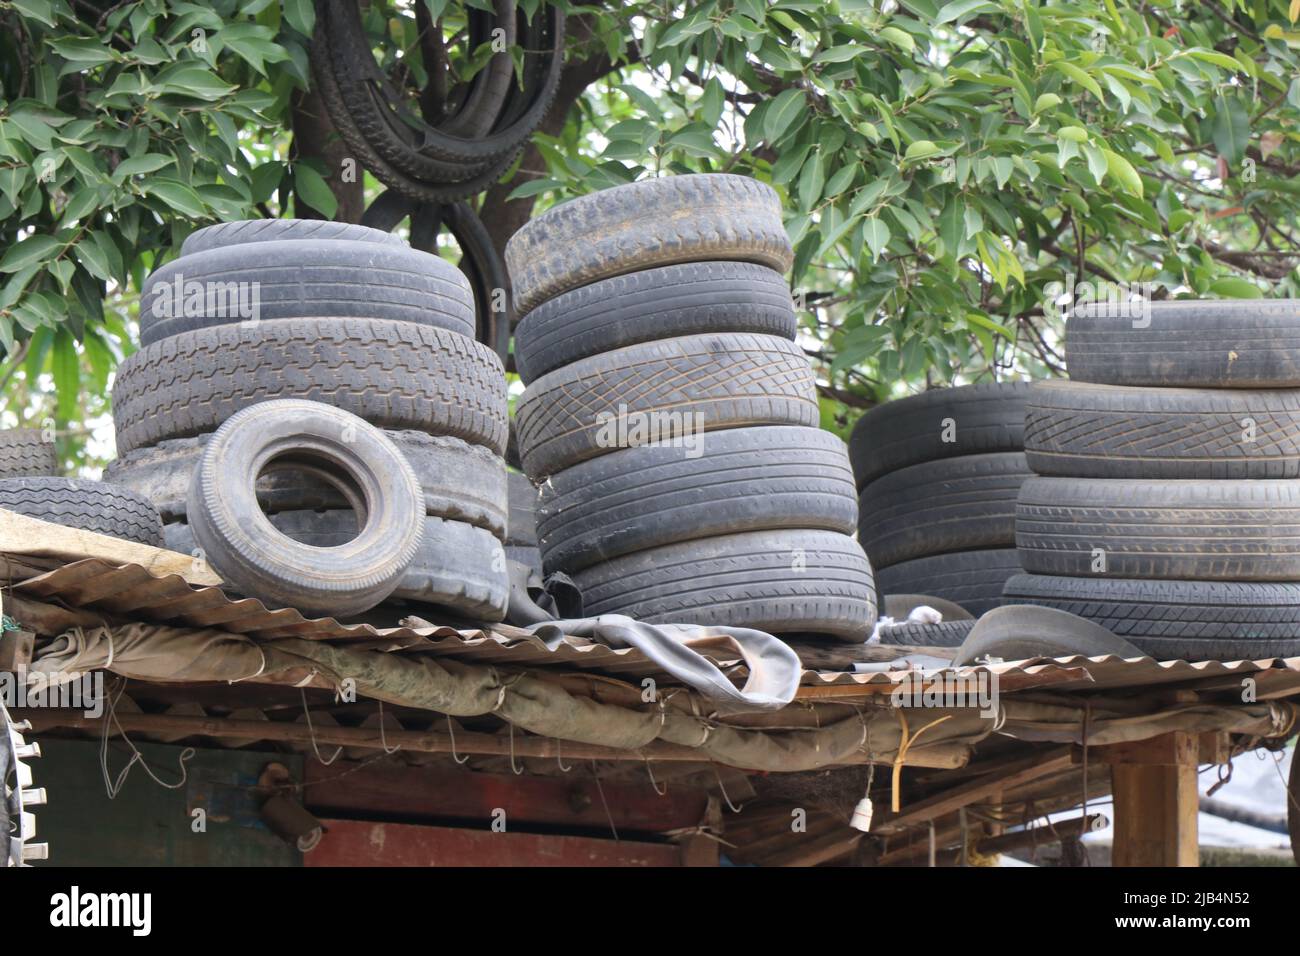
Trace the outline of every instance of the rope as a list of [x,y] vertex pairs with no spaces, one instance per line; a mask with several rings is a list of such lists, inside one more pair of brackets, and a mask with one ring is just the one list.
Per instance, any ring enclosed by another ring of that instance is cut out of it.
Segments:
[[318,761],[324,766],[328,766],[334,763],[344,751],[343,747],[339,746],[334,754],[327,760],[321,756],[317,742],[313,724],[310,716],[310,712],[304,690],[300,687],[300,693],[313,750]]
[[[116,705],[124,693],[127,682],[124,678],[119,685],[117,695],[106,700],[108,707],[108,719],[104,720],[99,754],[101,772],[109,800],[115,799],[124,785],[133,766],[138,763],[149,777],[159,786],[169,790],[178,790],[186,784],[188,772],[186,762],[196,756],[197,751],[192,747],[183,748],[178,758],[181,777],[176,783],[165,783],[154,773],[143,756],[117,720]],[[131,756],[116,778],[110,778],[108,766],[109,725],[116,725],[118,734],[131,750]]]

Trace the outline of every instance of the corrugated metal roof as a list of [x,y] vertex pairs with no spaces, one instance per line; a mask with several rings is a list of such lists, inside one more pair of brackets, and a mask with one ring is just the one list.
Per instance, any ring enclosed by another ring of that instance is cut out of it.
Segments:
[[[291,637],[367,646],[386,652],[419,653],[490,663],[571,668],[638,679],[647,676],[670,678],[636,649],[615,648],[572,637],[553,649],[522,629],[499,624],[485,629],[459,629],[448,626],[378,628],[366,623],[343,623],[330,618],[307,619],[295,609],[272,610],[256,599],[231,599],[218,587],[193,585],[177,574],[157,574],[137,564],[120,565],[100,558],[78,560],[12,585],[14,592],[27,597],[106,612],[113,615],[180,626],[214,627],[260,639]],[[1300,658],[1222,663],[1075,656],[956,668],[957,674],[985,670],[998,675],[1002,691],[1038,688],[1102,690],[1255,675],[1267,690],[1280,695],[1300,691]],[[904,658],[868,672],[803,672],[801,697],[839,697],[884,692],[912,674],[911,664]],[[734,661],[718,660],[718,664],[742,678],[745,670]]]

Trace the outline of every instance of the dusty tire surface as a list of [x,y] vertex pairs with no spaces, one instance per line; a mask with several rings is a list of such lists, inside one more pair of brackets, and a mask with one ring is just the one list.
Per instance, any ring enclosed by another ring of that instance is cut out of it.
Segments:
[[1018,451],[1023,450],[1023,431],[1028,382],[1009,382],[936,389],[882,404],[867,411],[855,424],[849,440],[850,456],[860,488],[889,472],[928,461],[977,454]]
[[147,500],[131,491],[106,482],[55,477],[30,476],[0,479],[0,508],[53,523],[156,547],[163,547],[162,526],[159,514]]
[[516,422],[523,469],[537,483],[554,473],[618,448],[617,422],[662,422],[661,440],[683,437],[694,442],[697,424],[704,432],[757,425],[801,425],[815,428],[821,421],[814,374],[800,347],[784,338],[739,333],[689,336],[629,346],[572,363],[534,381],[516,404]]
[[1079,308],[1066,320],[1065,361],[1072,380],[1111,385],[1211,388],[1286,388],[1300,386],[1300,299],[1247,300],[1179,300],[1148,303],[1150,316],[1134,316],[1112,306],[1094,305]]
[[[423,533],[417,551],[389,597],[431,604],[481,621],[501,621],[508,596],[508,580],[504,564],[505,554],[499,541],[484,529],[432,516],[425,516]],[[273,527],[295,541],[318,548],[342,547],[358,533],[357,513],[348,510],[284,511],[268,516]],[[164,526],[168,549],[192,555],[196,547],[192,530],[183,521]]]
[[[488,529],[499,536],[505,534],[507,502],[505,462],[486,448],[456,439],[409,431],[387,431],[386,436],[399,448],[421,482],[427,514],[462,521]],[[184,521],[190,480],[209,435],[171,440],[136,450],[108,463],[104,470],[104,479],[134,491],[152,502],[166,521]],[[346,508],[346,500],[333,485],[299,469],[288,468],[265,473],[257,483],[258,502],[267,513]]]
[[1003,589],[1008,579],[1022,571],[1015,548],[1003,548],[941,554],[911,560],[875,569],[875,580],[881,596],[896,594],[928,594],[954,602],[977,617],[1001,604]]
[[1300,641],[1300,585],[1288,583],[1201,581],[1170,581],[1090,577],[1073,577],[1020,574],[1008,579],[1004,594],[1007,603],[1031,603],[1054,607],[1094,621],[1121,637],[1175,640]]
[[308,220],[287,218],[250,220],[221,223],[201,228],[192,233],[183,241],[180,251],[182,257],[212,249],[257,242],[292,240],[344,240],[354,242],[369,242],[405,248],[405,243],[397,236],[363,226],[325,220]]
[[1232,479],[1300,477],[1300,393],[1288,390],[1202,389],[1158,389],[1056,381],[1034,382],[1027,402],[1024,441],[1029,466],[1038,474],[1056,476],[1148,479]]
[[629,555],[583,570],[573,577],[582,594],[585,614],[621,613],[652,623],[680,623],[748,627],[776,634],[817,634],[851,642],[865,642],[876,619],[875,590],[868,561],[853,538],[830,531],[787,531],[740,533],[676,544]]
[[537,491],[526,476],[517,472],[509,472],[507,477],[508,487],[508,515],[506,537],[506,544],[534,547],[538,544],[536,525]]
[[503,365],[492,350],[466,337],[440,329],[400,322],[356,319],[288,319],[262,322],[250,327],[224,326],[182,333],[137,351],[120,364],[112,395],[119,455],[166,440],[211,432],[237,411],[263,401],[281,398],[302,398],[336,406],[380,427],[451,436],[503,452],[507,428],[507,400]]
[[955,648],[962,645],[976,622],[972,619],[958,621],[944,621],[934,624],[909,623],[905,622],[890,626],[883,626],[878,629],[880,643],[887,645],[908,645],[913,646]]
[[[221,325],[299,318],[348,317],[391,320],[438,327],[473,337],[476,329],[473,292],[465,275],[442,258],[403,245],[337,239],[285,240],[219,247],[173,260],[154,271],[145,282],[140,301],[139,321],[141,345],[147,346],[174,334]],[[189,290],[200,290],[207,298],[192,303]]]
[[1017,508],[1016,539],[1023,568],[1031,573],[1087,577],[1104,575],[1093,570],[1097,548],[1105,557],[1105,577],[1233,581],[1300,581],[1300,483],[1285,480],[1153,481],[1138,483],[1120,479],[1082,479],[1033,477],[1023,483]]
[[[399,584],[420,547],[426,518],[422,492],[413,470],[396,446],[378,429],[339,408],[310,401],[290,400],[260,403],[244,409],[227,420],[208,441],[192,476],[186,516],[197,548],[228,587],[272,605],[294,607],[306,614],[341,616],[360,613],[385,600]],[[255,491],[256,478],[269,460],[289,455],[315,468],[349,498],[360,530],[337,547],[321,548],[296,542],[278,530],[260,508]]]
[[851,534],[856,528],[857,502],[844,443],[835,435],[819,429],[788,426],[759,426],[709,433],[698,458],[687,457],[681,447],[651,445],[619,450],[553,474],[541,488],[537,511],[537,533],[547,570],[573,571],[627,553],[679,542],[747,531],[789,529],[819,529]]
[[785,274],[793,263],[793,251],[783,227],[779,197],[769,186],[747,177],[724,174],[691,174],[634,182],[573,199],[549,210],[524,225],[506,244],[506,263],[511,276],[516,310],[521,317],[559,293],[617,275],[682,262],[708,260],[736,260],[758,263]]
[[1015,544],[1016,499],[1021,483],[1030,475],[1022,452],[1004,452],[930,461],[897,470],[866,485],[859,500],[859,539],[875,567],[882,568],[935,554],[1007,547]]
[[798,326],[788,283],[782,275],[768,267],[746,262],[710,261],[678,264],[616,276],[563,293],[537,306],[519,323],[515,335],[515,363],[525,385],[544,374],[591,355],[655,339],[723,332],[743,332],[774,335],[793,340]]
[[58,474],[59,463],[54,442],[45,440],[40,430],[19,428],[0,430],[0,479],[22,477],[54,476]]

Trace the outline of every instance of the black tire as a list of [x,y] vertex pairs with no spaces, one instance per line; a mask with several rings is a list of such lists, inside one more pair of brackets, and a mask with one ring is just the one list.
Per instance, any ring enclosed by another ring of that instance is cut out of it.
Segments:
[[0,479],[22,477],[55,476],[59,471],[59,462],[54,442],[45,440],[41,431],[34,429],[18,429],[0,430]]
[[506,247],[506,263],[512,279],[516,313],[522,317],[546,300],[569,290],[617,275],[681,262],[711,260],[737,260],[758,263],[785,274],[793,262],[793,253],[782,223],[780,201],[771,187],[746,177],[724,174],[690,174],[626,184],[570,200],[531,220],[512,236]]
[[509,544],[536,548],[539,544],[536,526],[537,491],[526,476],[517,472],[510,472],[507,477],[508,497],[508,518],[505,542]]
[[258,242],[292,240],[343,240],[353,242],[369,242],[384,245],[406,246],[400,238],[365,226],[326,220],[310,220],[288,218],[247,220],[217,224],[196,230],[183,241],[180,251],[181,257],[213,249]]
[[1108,656],[1135,658],[1144,656],[1140,649],[1097,624],[1055,608],[1032,605],[1005,605],[987,613],[978,620],[952,660],[953,667],[970,665],[985,657],[993,657],[1008,661],[1026,660],[1037,657]]
[[972,620],[961,620],[957,621],[943,621],[936,624],[904,623],[878,627],[877,633],[881,644],[888,645],[902,645],[926,647],[958,648],[965,641],[976,622]]
[[497,120],[489,131],[477,136],[457,136],[428,124],[405,108],[392,109],[403,99],[375,63],[355,0],[328,0],[323,17],[329,38],[330,65],[336,85],[354,123],[370,145],[393,166],[414,179],[436,182],[461,172],[462,176],[479,172],[489,164],[508,165],[541,123],[554,98],[563,64],[565,13],[559,6],[550,4],[522,29],[526,57],[532,61],[525,66],[527,102],[513,107],[508,102],[498,104]]
[[1121,637],[1196,640],[1273,641],[1300,641],[1300,584],[1204,581],[1174,581],[1020,574],[1008,579],[1004,593],[1006,603],[1036,604],[1058,608],[1095,622]]
[[1266,640],[1254,641],[1175,639],[1136,637],[1131,642],[1145,654],[1161,662],[1180,660],[1192,662],[1212,660],[1226,662],[1248,660],[1253,661],[1300,657],[1300,639]]
[[1065,357],[1072,380],[1103,384],[1219,388],[1286,388],[1300,386],[1300,299],[1275,300],[1183,300],[1148,303],[1149,316],[1137,316],[1110,305],[1090,305],[1073,312],[1066,324]]
[[159,514],[147,500],[129,490],[104,482],[56,477],[33,477],[0,478],[0,508],[45,521],[155,547],[163,547],[162,526]]
[[352,319],[286,319],[262,322],[250,327],[226,326],[183,333],[141,349],[120,364],[113,390],[114,419],[119,454],[174,438],[190,437],[212,431],[238,410],[274,398],[301,398],[329,403],[383,428],[416,430],[459,438],[503,452],[508,428],[504,370],[497,356],[488,348],[464,336],[431,327],[391,321]]
[[1009,547],[1015,544],[1016,499],[1021,483],[1030,475],[1022,452],[1006,452],[932,461],[897,470],[868,484],[859,499],[859,538],[875,568],[942,553]]
[[1062,381],[1034,382],[1027,405],[1024,437],[1028,464],[1038,474],[1057,476],[1148,479],[1235,479],[1300,477],[1300,393],[1289,390],[1210,390],[1133,388]]
[[[425,508],[419,482],[405,457],[381,431],[339,408],[310,401],[288,400],[260,403],[232,415],[209,439],[193,475],[186,514],[196,545],[216,573],[233,589],[271,604],[297,608],[305,614],[340,616],[361,613],[386,599],[398,585],[418,551],[424,530]],[[361,530],[344,545],[326,549],[299,544],[276,530],[259,508],[254,486],[263,462],[288,454],[317,469],[348,496]]]
[[582,594],[585,614],[624,614],[649,623],[693,623],[703,625],[748,627],[774,634],[815,634],[855,643],[866,641],[876,620],[875,592],[868,561],[853,538],[828,531],[786,531],[735,534],[671,545],[622,557],[581,571],[573,577]]
[[674,543],[748,531],[772,531],[782,529],[818,529],[850,534],[855,530],[858,508],[844,443],[836,436],[820,429],[785,426],[762,426],[713,432],[703,441],[700,457],[687,457],[682,447],[650,445],[617,451],[556,473],[541,486],[537,512],[537,532],[546,570],[570,572],[622,555]]
[[1234,481],[1150,481],[1138,483],[1120,479],[1081,479],[1036,477],[1023,483],[1017,508],[1016,541],[1025,571],[1051,575],[1230,581],[1300,581],[1300,482],[1278,480]]
[[[422,487],[427,513],[485,528],[504,538],[507,506],[505,462],[486,448],[455,439],[410,431],[385,432],[411,465]],[[209,435],[173,440],[136,450],[108,463],[104,471],[104,479],[129,489],[151,501],[166,521],[184,521],[190,481]],[[301,510],[339,509],[347,506],[344,496],[331,484],[302,469],[292,467],[263,474],[256,485],[259,504],[267,513]]]
[[1000,605],[1004,586],[1009,578],[1022,572],[1015,548],[971,551],[930,556],[875,569],[875,580],[881,596],[896,594],[929,594],[952,601],[977,617]]
[[[466,276],[440,257],[403,246],[329,239],[325,240],[289,240],[222,247],[174,260],[151,273],[142,290],[139,318],[141,344],[147,346],[175,334],[222,325],[299,318],[357,318],[392,320],[436,327],[473,337],[475,332],[474,297]],[[186,294],[191,287],[212,294],[211,302],[191,305]]]
[[627,444],[617,432],[620,420],[633,425],[658,422],[663,429],[657,438],[674,439],[697,440],[696,426],[708,431],[773,423],[817,427],[820,417],[814,374],[801,349],[789,340],[762,335],[725,334],[689,336],[633,345],[578,361],[540,378],[528,387],[516,405],[516,419],[523,470],[538,483],[559,471]]
[[869,410],[856,422],[849,440],[850,454],[859,488],[890,472],[924,462],[967,455],[1017,451],[1023,450],[1023,431],[1028,382],[1010,382],[937,389],[886,403]]
[[729,332],[768,334],[794,340],[798,325],[787,280],[769,267],[744,262],[708,261],[678,264],[616,276],[561,294],[538,305],[518,325],[515,335],[515,365],[525,384],[555,369],[599,353],[647,341],[687,335]]
[[[418,550],[389,597],[429,604],[478,620],[495,622],[502,620],[508,598],[508,578],[502,546],[489,532],[461,522],[426,516]],[[355,537],[358,531],[357,513],[344,510],[286,511],[268,516],[273,527],[295,541],[317,548],[339,548]],[[163,528],[168,548],[184,554],[200,553],[191,529],[184,523],[171,523]]]

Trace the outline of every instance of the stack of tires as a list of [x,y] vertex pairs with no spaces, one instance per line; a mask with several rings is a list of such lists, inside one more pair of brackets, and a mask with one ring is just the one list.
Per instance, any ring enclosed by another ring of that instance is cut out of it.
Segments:
[[1300,302],[1279,301],[1183,301],[1093,306],[1076,311],[1067,322],[1066,352],[1071,381],[1035,383],[1028,402],[1025,435],[1029,463],[1037,475],[1022,486],[1017,519],[1017,542],[1025,572],[1007,582],[1006,600],[1059,607],[1099,623],[1158,659],[1241,659],[1300,654],[1300,447]]
[[[474,341],[474,307],[468,284],[461,273],[436,256],[410,249],[393,236],[364,227],[318,221],[268,220],[224,224],[201,229],[186,240],[179,258],[155,271],[145,284],[140,306],[141,349],[121,363],[112,392],[119,459],[107,467],[105,477],[148,496],[165,518],[168,546],[189,553],[195,545],[186,517],[191,477],[211,434],[240,410],[275,399],[304,399],[337,407],[388,433],[422,485],[427,524],[419,550],[395,594],[487,621],[501,619],[509,593],[501,542],[505,535],[507,399],[503,365],[492,350]],[[258,480],[258,501],[273,524],[289,537],[331,548],[355,534],[359,519],[356,490],[340,486],[289,457],[268,463]]]
[[546,570],[569,573],[582,593],[586,614],[622,613],[641,620],[752,627],[778,634],[814,634],[862,642],[875,622],[875,599],[869,563],[851,536],[857,515],[851,471],[842,441],[821,429],[814,375],[795,339],[796,321],[785,279],[792,255],[774,191],[750,179],[722,174],[674,177],[621,186],[562,204],[529,223],[511,239],[506,253],[519,315],[515,363],[528,387],[518,403],[516,424],[523,469],[538,487],[537,538]]
[[1020,485],[1030,475],[1023,450],[1024,406],[1028,384],[1016,381],[937,389],[875,407],[858,419],[848,445],[860,494],[858,537],[872,564],[880,595],[926,595],[954,602],[976,616],[998,605],[1005,581],[1020,570],[1015,549],[1015,507]]
[[70,527],[157,547],[163,545],[162,527],[158,512],[147,499],[129,490],[106,482],[58,477],[59,465],[54,443],[50,437],[35,429],[0,430],[0,509]]

